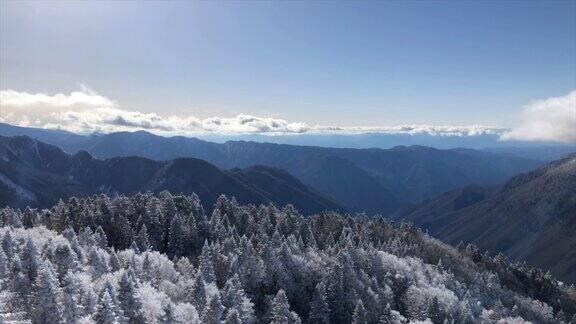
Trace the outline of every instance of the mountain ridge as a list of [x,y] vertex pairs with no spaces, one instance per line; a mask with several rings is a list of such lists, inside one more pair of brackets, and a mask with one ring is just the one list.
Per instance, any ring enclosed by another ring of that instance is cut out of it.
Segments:
[[[423,146],[397,146],[391,149],[369,148],[365,149],[320,147],[256,142],[252,141],[230,141],[220,144],[182,136],[164,137],[141,131],[86,136],[83,142],[58,140],[53,143],[70,153],[85,150],[100,158],[137,155],[155,160],[169,160],[180,157],[193,157],[203,159],[223,169],[246,168],[255,165],[264,165],[285,170],[305,184],[316,189],[325,196],[341,202],[349,209],[355,212],[365,212],[370,215],[380,214],[388,215],[405,205],[433,197],[442,192],[472,184],[487,185],[500,183],[521,172],[525,172],[539,166],[542,162],[494,153],[459,149],[442,150]],[[0,132],[26,133],[29,129],[0,125]]]
[[4,193],[0,203],[17,207],[24,207],[29,204],[38,207],[47,207],[62,199],[77,195],[82,196],[98,193],[129,194],[146,191],[158,192],[165,190],[190,194],[194,192],[207,201],[206,208],[210,208],[219,196],[223,194],[236,197],[240,202],[258,204],[262,203],[293,204],[304,213],[316,213],[325,210],[346,210],[346,208],[304,185],[286,172],[272,168],[262,167],[249,170],[223,170],[203,160],[192,158],[182,158],[166,161],[156,161],[141,157],[116,157],[100,161],[85,150],[71,155],[54,146],[26,137],[0,137],[0,192]]

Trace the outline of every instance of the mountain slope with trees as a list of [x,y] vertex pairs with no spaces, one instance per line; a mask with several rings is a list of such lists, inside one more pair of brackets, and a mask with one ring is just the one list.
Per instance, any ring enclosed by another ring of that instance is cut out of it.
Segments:
[[221,193],[233,196],[241,203],[275,203],[279,205],[290,203],[298,207],[306,214],[315,213],[325,210],[347,210],[339,204],[323,196],[283,171],[268,167],[253,167],[248,169],[222,170],[202,160],[191,158],[180,158],[168,161],[155,161],[139,157],[120,157],[103,160],[97,159],[85,151],[70,155],[56,147],[25,137],[0,137],[0,205],[23,208],[29,205],[39,207],[48,207],[55,204],[59,199],[66,199],[73,196],[84,196],[97,193],[126,194],[149,191],[158,193],[163,190],[187,194],[197,193],[210,208]]
[[460,241],[471,242],[494,253],[502,252],[515,260],[524,260],[532,265],[547,269],[560,278],[572,283],[576,281],[576,153],[531,172],[516,176],[501,186],[493,187],[469,187],[449,192],[418,205],[398,215],[399,218],[406,219],[429,230],[432,235],[455,245]]
[[[521,172],[527,172],[539,166],[541,162],[509,155],[471,150],[457,149],[442,150],[421,146],[400,146],[390,149],[353,149],[271,144],[242,141],[230,141],[220,144],[182,136],[164,137],[141,131],[83,136],[83,141],[76,134],[17,127],[0,123],[0,134],[29,134],[72,153],[84,150],[99,158],[109,158],[125,156],[138,156],[156,160],[170,160],[181,157],[192,157],[205,160],[221,168],[244,168],[256,165],[270,166],[287,171],[305,184],[314,188],[324,195],[345,205],[349,210],[371,214],[389,214],[408,203],[416,203],[444,192],[472,184],[485,185],[498,184]],[[71,138],[62,138],[63,134],[70,134]]]
[[176,196],[164,191],[160,195],[140,194],[134,196],[74,198],[43,211],[28,209],[20,212],[7,208],[0,210],[0,319],[6,321],[89,323],[420,323],[523,323],[568,323],[576,311],[576,291],[540,271],[521,264],[509,264],[502,257],[490,258],[473,246],[454,249],[405,224],[395,226],[382,218],[350,217],[332,213],[303,217],[291,205],[279,210],[273,206],[242,206],[224,196],[218,199],[211,215],[206,214],[197,196]]

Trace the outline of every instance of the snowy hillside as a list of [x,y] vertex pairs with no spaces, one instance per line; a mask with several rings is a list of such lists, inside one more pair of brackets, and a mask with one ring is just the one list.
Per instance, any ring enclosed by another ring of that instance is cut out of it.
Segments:
[[542,272],[519,264],[511,265],[501,256],[493,258],[484,255],[473,246],[454,249],[405,224],[395,225],[385,220],[345,216],[332,213],[303,218],[290,205],[281,210],[271,206],[240,206],[233,200],[220,197],[212,215],[206,215],[196,196],[174,196],[164,191],[159,196],[142,194],[131,197],[110,198],[106,196],[70,200],[45,211],[27,210],[20,212],[7,208],[0,211],[0,286],[0,322],[69,323],[401,323],[424,321],[435,323],[550,323],[569,322],[576,311],[576,292]]

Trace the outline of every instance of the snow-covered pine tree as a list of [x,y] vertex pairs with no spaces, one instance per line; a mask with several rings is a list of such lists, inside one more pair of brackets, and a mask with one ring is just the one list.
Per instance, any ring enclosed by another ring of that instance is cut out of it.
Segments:
[[99,248],[92,248],[88,256],[88,263],[91,267],[91,273],[94,278],[97,278],[109,272],[110,268],[106,256],[106,252]]
[[254,322],[254,313],[253,304],[247,296],[242,288],[241,283],[237,275],[235,273],[234,276],[227,281],[224,288],[223,299],[223,304],[228,311],[233,311],[237,313],[238,319],[245,323],[250,323]]
[[123,311],[125,317],[128,318],[129,322],[134,324],[143,323],[145,320],[143,305],[138,291],[137,280],[130,271],[124,271],[118,283],[118,298],[120,306]]
[[212,259],[209,245],[207,240],[202,248],[202,252],[199,259],[199,273],[202,277],[206,284],[211,283],[216,283],[216,278],[213,267],[212,263]]
[[16,243],[13,237],[12,232],[13,231],[9,226],[8,230],[4,231],[4,235],[3,235],[1,243],[2,247],[3,250],[8,259],[11,260],[14,255],[16,251],[15,249]]
[[150,247],[149,237],[148,233],[147,228],[145,224],[143,224],[140,229],[137,236],[137,240],[136,241],[141,252],[149,251]]
[[69,270],[75,271],[79,268],[79,263],[75,252],[71,248],[68,244],[58,244],[54,250],[54,265],[55,265],[59,281],[63,282]]
[[183,232],[182,223],[178,214],[176,214],[172,219],[169,229],[168,240],[167,253],[170,258],[177,257],[177,258],[181,257],[184,253],[184,249],[185,239]]
[[240,316],[237,310],[235,309],[229,309],[227,313],[226,318],[224,322],[226,324],[242,324],[243,322],[240,318]]
[[5,281],[8,281],[4,285],[11,293],[8,301],[11,305],[10,309],[25,311],[29,313],[32,306],[33,297],[32,293],[34,288],[34,283],[30,283],[29,279],[23,270],[19,255],[15,253],[10,261]]
[[345,252],[340,252],[335,265],[332,270],[328,275],[326,279],[327,289],[327,299],[331,312],[331,321],[334,322],[338,320],[345,322],[351,322],[354,309],[357,299],[357,297],[354,284],[356,280],[350,256]]
[[300,321],[298,315],[290,310],[290,306],[286,294],[283,290],[279,290],[274,299],[272,304],[272,308],[271,313],[272,319],[271,324],[288,324],[298,322]]
[[354,312],[352,319],[352,323],[355,324],[368,324],[366,311],[364,305],[361,299],[358,299],[358,301],[355,307]]
[[252,300],[256,300],[258,296],[260,288],[262,287],[262,283],[264,271],[264,266],[262,260],[258,255],[254,248],[252,242],[245,237],[243,237],[240,244],[240,255],[238,259],[239,267],[238,273],[243,286],[247,294]]
[[108,238],[102,227],[103,226],[98,226],[94,235],[96,242],[97,245],[102,249],[106,249],[108,246]]
[[112,298],[107,290],[103,290],[99,298],[93,317],[94,321],[98,324],[120,324],[119,318],[116,313],[116,306],[113,301]]
[[62,320],[61,291],[59,285],[54,269],[50,261],[46,259],[41,265],[38,271],[38,274],[34,284],[33,301],[33,306],[31,312],[32,323],[60,323]]
[[322,281],[316,285],[314,294],[311,302],[310,307],[309,321],[315,323],[324,324],[328,324],[330,321],[330,310],[326,301],[326,290],[325,285]]
[[24,247],[20,254],[22,268],[26,275],[28,280],[31,284],[35,282],[40,265],[41,261],[37,246],[32,240],[31,238],[28,238]]
[[202,313],[202,317],[203,323],[210,324],[218,324],[222,323],[222,319],[224,311],[224,309],[221,302],[219,292],[209,297],[209,298],[204,309]]
[[379,324],[395,324],[392,312],[392,310],[389,303],[384,307],[384,308],[382,313],[379,318]]
[[[162,308],[163,312],[162,312],[161,316],[158,317],[158,324],[177,324],[184,323],[180,318],[178,315],[174,306],[171,302],[167,302]],[[145,322],[140,322],[143,323]]]
[[77,258],[81,264],[85,262],[85,256],[75,231],[73,227],[70,224],[62,234],[69,242],[71,247],[75,253]]
[[117,271],[121,269],[122,268],[120,262],[120,261],[114,248],[112,248],[110,253],[109,264],[110,267],[112,271]]
[[198,309],[203,310],[206,305],[207,300],[206,291],[206,286],[202,274],[198,273],[195,278],[193,283],[192,290],[190,293],[190,298],[192,302],[196,307]]
[[64,323],[69,324],[73,324],[77,323],[82,316],[83,312],[83,308],[80,302],[79,287],[80,285],[78,277],[71,271],[69,271],[64,279],[63,302],[63,317]]
[[3,281],[7,276],[7,274],[8,260],[5,253],[4,253],[3,249],[0,248],[0,289],[4,289],[3,283],[5,282]]
[[150,246],[152,250],[162,251],[161,246],[163,237],[162,226],[162,220],[164,217],[160,203],[158,199],[154,198],[147,203],[146,208],[145,220],[148,225],[146,229],[149,229],[149,240]]
[[440,324],[444,323],[445,316],[442,311],[437,296],[434,296],[427,309],[428,318],[430,318],[434,324]]

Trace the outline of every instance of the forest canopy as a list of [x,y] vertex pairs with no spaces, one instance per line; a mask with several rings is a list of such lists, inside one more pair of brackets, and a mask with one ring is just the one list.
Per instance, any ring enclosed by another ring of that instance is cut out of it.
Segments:
[[240,206],[233,198],[219,197],[210,216],[206,214],[197,196],[182,196],[163,192],[156,196],[148,193],[131,196],[74,198],[46,210],[3,208],[0,212],[0,321],[30,321],[34,323],[415,323],[521,323],[528,321],[539,323],[574,322],[576,310],[576,291],[548,274],[520,263],[510,263],[503,255],[489,256],[471,244],[449,247],[407,223],[396,224],[382,218],[368,218],[362,215],[344,215],[329,212],[304,218],[290,204],[281,209],[272,205]]

